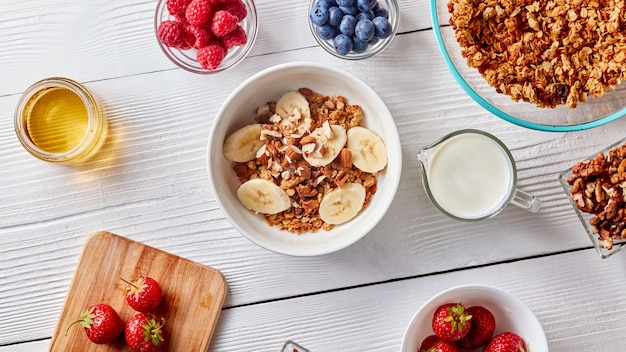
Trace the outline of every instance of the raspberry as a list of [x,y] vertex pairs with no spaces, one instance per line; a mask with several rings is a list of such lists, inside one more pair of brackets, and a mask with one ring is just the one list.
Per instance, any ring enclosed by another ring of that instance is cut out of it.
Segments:
[[170,14],[174,16],[179,15],[184,15],[186,9],[191,2],[193,0],[167,0],[166,5],[168,10]]
[[199,26],[188,24],[185,28],[188,35],[190,35],[190,39],[189,41],[192,45],[193,48],[199,49],[208,45],[213,37],[211,33],[207,28]]
[[226,35],[222,38],[222,42],[226,49],[229,49],[236,46],[241,46],[247,43],[247,36],[245,30],[238,24],[235,29]]
[[236,28],[239,21],[238,18],[229,12],[220,10],[214,14],[213,20],[211,24],[211,29],[216,36],[222,37],[230,32]]
[[184,13],[180,14],[172,15],[174,17],[173,20],[180,22],[186,25],[187,24],[188,24]]
[[166,20],[159,24],[157,31],[158,38],[163,45],[174,48],[184,48],[189,46],[184,26],[181,22],[176,21]]
[[220,4],[220,9],[228,12],[237,17],[239,21],[242,21],[247,15],[247,8],[245,4],[240,0],[234,0],[236,1],[232,1]]
[[185,16],[188,22],[193,25],[200,26],[207,24],[210,20],[213,13],[212,5],[210,1],[206,0],[193,0],[186,9]]
[[198,50],[196,58],[198,62],[204,69],[211,70],[215,70],[221,63],[225,56],[225,50],[219,45],[212,44]]

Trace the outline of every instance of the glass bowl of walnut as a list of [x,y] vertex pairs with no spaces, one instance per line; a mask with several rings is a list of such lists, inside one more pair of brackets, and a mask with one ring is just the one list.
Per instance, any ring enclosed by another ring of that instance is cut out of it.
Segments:
[[626,79],[626,34],[619,26],[626,10],[615,0],[609,0],[605,6],[588,1],[573,9],[563,0],[552,2],[539,1],[519,3],[513,1],[495,2],[494,7],[482,1],[430,0],[431,17],[438,47],[449,70],[465,92],[484,108],[502,119],[530,129],[558,132],[582,130],[599,126],[626,115],[626,84],[619,84]]
[[270,67],[250,77],[231,93],[218,112],[209,137],[208,150],[209,182],[216,200],[226,217],[239,232],[255,244],[278,253],[297,256],[311,256],[331,253],[354,243],[371,231],[382,218],[394,199],[401,175],[402,151],[394,119],[385,104],[372,88],[353,75],[332,66],[313,63],[295,62]]
[[626,137],[599,152],[576,164],[559,175],[559,180],[594,246],[602,258],[606,258],[622,249],[626,244]]

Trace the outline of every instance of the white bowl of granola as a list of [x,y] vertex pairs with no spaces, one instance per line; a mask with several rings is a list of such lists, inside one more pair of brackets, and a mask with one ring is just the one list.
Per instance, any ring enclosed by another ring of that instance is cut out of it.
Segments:
[[[312,256],[330,253],[349,246],[371,231],[383,217],[393,200],[400,180],[402,157],[400,141],[393,117],[383,101],[372,88],[353,75],[331,66],[314,63],[295,62],[270,67],[249,78],[233,91],[219,110],[211,131],[208,147],[208,168],[210,185],[215,199],[228,219],[237,230],[255,244],[278,253],[297,256]],[[353,141],[358,138],[373,149],[366,161],[359,160]]]
[[626,115],[626,84],[620,82],[626,80],[626,53],[615,48],[613,43],[626,41],[626,34],[618,29],[613,36],[614,13],[624,14],[617,1],[611,0],[599,7],[591,3],[583,3],[572,10],[567,1],[518,3],[513,1],[505,1],[492,5],[481,2],[465,2],[457,0],[429,0],[435,37],[445,63],[455,79],[471,98],[488,111],[509,122],[531,129],[556,132],[584,130],[602,125]]

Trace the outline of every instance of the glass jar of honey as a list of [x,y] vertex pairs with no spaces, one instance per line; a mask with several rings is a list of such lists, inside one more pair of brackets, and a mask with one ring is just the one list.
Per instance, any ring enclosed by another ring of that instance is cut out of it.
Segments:
[[105,139],[106,129],[106,120],[101,112],[96,100],[89,90],[79,83],[67,78],[53,77],[36,82],[25,91],[19,101],[16,109],[14,119],[15,131],[20,142],[29,153],[42,160],[51,162],[70,163],[79,163],[85,161],[95,153]]

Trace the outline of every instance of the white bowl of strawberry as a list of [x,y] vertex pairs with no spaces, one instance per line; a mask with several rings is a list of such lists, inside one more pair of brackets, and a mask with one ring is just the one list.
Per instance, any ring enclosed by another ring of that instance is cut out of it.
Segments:
[[533,312],[521,301],[512,295],[495,287],[479,285],[464,285],[451,288],[436,295],[422,305],[413,317],[405,331],[401,348],[401,352],[463,352],[471,351],[498,352],[548,352],[547,340],[541,324]]
[[181,68],[193,73],[206,74],[223,71],[233,67],[244,59],[251,49],[256,39],[258,25],[256,9],[253,0],[159,0],[156,7],[154,25],[157,41],[164,54],[175,64]]

